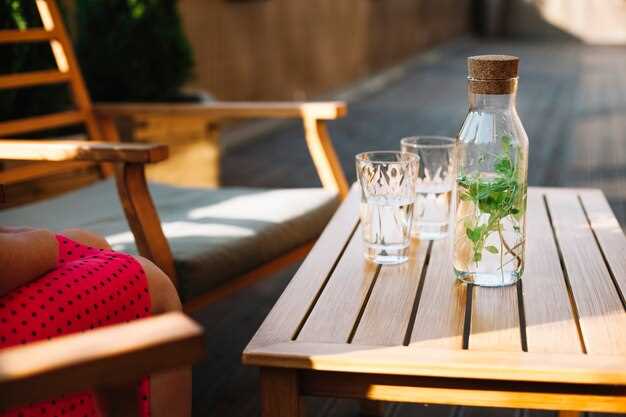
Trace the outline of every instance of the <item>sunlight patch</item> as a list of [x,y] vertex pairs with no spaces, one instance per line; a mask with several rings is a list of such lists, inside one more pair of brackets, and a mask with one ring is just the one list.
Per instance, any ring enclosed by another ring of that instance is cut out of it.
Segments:
[[[252,236],[255,232],[251,229],[239,226],[210,223],[208,224],[189,222],[167,222],[162,224],[163,230],[167,238],[202,237],[239,237]],[[130,231],[106,236],[107,242],[116,250],[123,249],[126,245],[134,243],[134,237]]]

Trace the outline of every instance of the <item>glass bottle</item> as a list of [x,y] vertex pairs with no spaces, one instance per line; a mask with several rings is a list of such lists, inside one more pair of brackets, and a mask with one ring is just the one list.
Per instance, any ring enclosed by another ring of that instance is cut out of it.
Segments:
[[455,195],[454,270],[458,279],[467,283],[484,286],[504,286],[513,284],[521,278],[524,268],[525,228],[528,150],[528,138],[517,113],[515,104],[519,58],[505,55],[482,55],[468,58],[469,110],[460,131],[457,149],[457,185]]

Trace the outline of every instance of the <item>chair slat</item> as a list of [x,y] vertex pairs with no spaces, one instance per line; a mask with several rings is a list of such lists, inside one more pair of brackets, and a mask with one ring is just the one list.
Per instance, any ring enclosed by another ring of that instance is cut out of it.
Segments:
[[55,176],[78,171],[94,165],[92,162],[80,161],[59,163],[57,162],[36,162],[17,167],[13,167],[9,170],[0,172],[0,184],[8,186],[26,182],[37,179]]
[[45,70],[43,71],[36,71],[25,73],[0,76],[0,89],[18,88],[21,87],[43,85],[67,82],[70,80],[70,74],[55,70]]
[[83,114],[79,111],[67,111],[41,116],[37,116],[9,121],[0,123],[0,137],[2,136],[13,135],[37,131],[82,123],[85,120]]
[[55,38],[55,32],[49,31],[42,29],[29,29],[27,30],[0,30],[0,43],[14,43],[33,42],[51,40]]

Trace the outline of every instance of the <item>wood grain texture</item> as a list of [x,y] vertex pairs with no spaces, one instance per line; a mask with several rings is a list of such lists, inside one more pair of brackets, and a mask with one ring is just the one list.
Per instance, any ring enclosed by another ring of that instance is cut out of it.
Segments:
[[471,379],[448,381],[436,378],[413,377],[389,375],[372,375],[337,373],[314,373],[307,371],[302,373],[300,384],[302,392],[306,395],[347,397],[386,401],[496,407],[510,407],[551,410],[559,410],[566,409],[611,412],[626,412],[626,402],[624,398],[626,391],[623,387],[564,385],[476,380]]
[[424,347],[435,347],[457,349],[462,349],[463,326],[466,302],[466,294],[467,286],[458,283],[454,276],[450,262],[451,257],[449,243],[446,239],[433,242],[430,260],[426,273],[410,340],[411,346]]
[[[258,366],[300,369],[302,393],[346,397],[378,401],[426,402],[478,406],[518,407],[560,410],[625,411],[626,357],[613,349],[584,356],[567,284],[571,281],[576,303],[580,299],[570,275],[575,274],[579,282],[585,274],[568,266],[574,257],[581,264],[593,258],[592,264],[605,265],[598,246],[590,246],[595,240],[577,196],[578,190],[534,189],[530,190],[528,206],[528,252],[525,288],[519,285],[499,288],[473,287],[469,350],[461,349],[467,286],[456,283],[450,269],[450,250],[446,241],[433,242],[430,252],[413,245],[411,262],[398,266],[368,267],[363,258],[363,245],[358,227],[305,322],[296,340],[248,347],[243,356],[244,363]],[[592,297],[583,301],[591,304],[584,309],[601,313],[586,324],[590,333],[605,320],[614,319],[594,304],[600,299]],[[412,315],[414,293],[419,297],[409,346],[401,345]],[[619,300],[608,270],[599,273],[605,281],[605,293]],[[519,317],[518,294],[523,294],[526,313]],[[553,221],[556,234],[552,234],[550,214],[555,212],[564,219]],[[607,329],[619,336],[620,321]],[[528,334],[522,331],[522,318],[528,317]],[[524,333],[530,353],[521,352]],[[562,271],[559,256],[562,252],[567,274]],[[572,247],[582,246],[585,253],[576,253]],[[542,198],[548,194],[549,212]],[[606,207],[596,208],[607,217]],[[420,274],[427,257],[428,268]],[[418,274],[424,277],[420,286]],[[401,280],[412,275],[413,280]],[[619,312],[624,315],[620,301]],[[350,340],[351,328],[355,337]]]
[[178,283],[177,276],[171,249],[162,229],[160,218],[150,194],[147,182],[145,177],[144,164],[132,163],[126,163],[117,165],[115,175],[118,194],[130,229],[135,239],[135,243],[140,254],[153,262],[171,279],[176,287]]
[[603,193],[599,190],[579,192],[583,206],[590,224],[599,244],[604,257],[608,263],[613,277],[621,292],[622,296],[626,295],[626,238]]
[[540,189],[530,188],[527,200],[527,243],[525,247],[526,255],[524,273],[522,278],[523,290],[523,299],[526,322],[527,347],[529,352],[576,353],[582,352],[581,342],[578,335],[577,327],[560,261],[543,198],[543,193]]
[[261,408],[261,417],[300,417],[300,408],[298,378],[296,371],[286,369],[272,368],[262,368],[260,374]]
[[[55,162],[37,162],[15,167],[5,171],[0,171],[0,183],[7,186],[34,180],[40,178],[48,178],[85,169],[93,165],[92,163],[81,161],[65,162],[61,163]],[[1,140],[0,142],[0,150],[1,148]]]
[[58,83],[67,82],[70,78],[69,74],[56,70],[44,70],[40,71],[36,71],[25,73],[5,75],[0,76],[0,89],[7,89],[28,86],[34,86]]
[[303,118],[303,123],[307,145],[310,154],[321,182],[324,188],[336,192],[343,198],[348,192],[349,186],[329,135],[324,121],[311,116],[307,116]]
[[338,100],[338,102],[215,102],[199,104],[145,103],[111,104],[97,104],[94,108],[95,113],[109,116],[160,115],[172,117],[178,115],[206,117],[207,121],[224,119],[261,118],[281,118],[306,117],[325,120],[334,119],[345,116],[347,112],[347,104]]
[[204,355],[203,329],[181,313],[170,313],[152,318],[138,320],[130,323],[105,327],[85,334],[77,334],[60,337],[54,340],[37,342],[0,351],[0,389],[3,394],[0,398],[0,409],[45,399],[78,390],[137,380],[147,374],[193,363]]
[[90,140],[99,141],[103,140],[101,132],[92,109],[92,105],[90,96],[80,70],[79,64],[74,52],[72,42],[64,25],[63,18],[55,1],[53,0],[36,0],[36,5],[43,25],[46,30],[54,33],[54,38],[49,42],[59,71],[70,74],[70,90],[75,108],[82,114],[87,132]]
[[547,202],[554,228],[577,309],[581,331],[588,354],[626,354],[626,316],[624,308],[613,283],[579,201],[576,193],[562,191],[547,193]]
[[[114,120],[110,118],[104,118],[104,117],[97,120],[99,126],[102,134],[102,139],[104,142],[115,143],[120,143],[120,136],[116,126]],[[114,175],[115,169],[114,164],[108,163],[100,163],[100,173],[105,179]]]
[[558,413],[558,417],[581,417],[582,413],[579,411],[564,410],[560,410]]
[[218,123],[208,121],[201,116],[180,116],[146,115],[142,116],[117,118],[120,126],[125,124],[133,127],[128,129],[127,139],[136,142],[147,142],[167,144],[170,149],[170,155],[167,160],[147,168],[147,176],[149,180],[178,186],[191,187],[218,187],[220,183],[220,158],[222,154],[220,140],[220,127]]
[[425,348],[410,346],[370,346],[339,343],[306,343],[294,341],[248,349],[243,356],[244,363],[250,365],[307,369],[322,371],[355,372],[362,373],[485,379],[516,381],[552,382],[559,383],[626,385],[626,357],[620,356],[533,353],[518,351],[489,351],[453,349]]
[[496,288],[482,287],[474,287],[472,307],[471,328],[469,340],[469,349],[475,350],[498,351],[518,351],[522,349],[518,304],[517,290],[516,285],[505,287]]
[[424,262],[426,257],[429,242],[413,240],[409,250],[409,259],[406,263],[399,265],[390,265],[382,266],[354,336],[352,343],[370,345],[403,345],[412,312]]
[[[147,174],[150,180],[178,186],[191,187],[220,187],[220,160],[221,152],[219,130],[216,124],[208,124],[202,120],[200,125],[201,129],[197,130],[193,124],[185,124],[191,129],[171,135],[171,129],[164,129],[158,134],[153,134],[151,138],[152,142],[168,144],[170,150],[170,157],[162,163],[148,167]],[[201,132],[202,136],[194,138],[194,132]],[[183,136],[188,139],[179,141]],[[137,134],[141,132],[136,129]]]
[[347,194],[349,186],[330,137],[324,123],[324,119],[332,119],[345,116],[346,104],[341,102],[301,103],[217,103],[197,104],[130,104],[104,105],[97,107],[96,114],[101,117],[122,117],[131,120],[131,124],[135,126],[133,133],[134,139],[143,140],[147,138],[155,142],[171,144],[172,148],[171,158],[163,164],[149,168],[148,174],[151,179],[176,185],[195,186],[218,186],[220,149],[219,138],[219,122],[225,119],[263,118],[267,117],[302,118],[307,147],[321,182],[324,188],[338,193],[343,198]]
[[117,143],[86,141],[65,141],[55,140],[51,141],[35,140],[12,140],[0,139],[0,159],[15,160],[48,161],[96,161],[140,163],[152,163],[161,161],[168,157],[168,149],[166,145],[148,144]]
[[0,123],[0,136],[5,136],[14,135],[38,131],[82,123],[85,119],[83,112],[71,110],[57,113],[6,121]]
[[9,43],[18,43],[29,42],[44,41],[49,40],[54,38],[54,33],[43,29],[30,29],[28,30],[0,30],[0,44]]
[[365,259],[361,226],[359,225],[314,307],[296,339],[305,342],[327,342],[346,343],[358,319],[362,307],[366,301],[371,287],[378,271],[379,266]]
[[355,184],[344,202],[337,211],[305,260],[248,345],[246,351],[255,347],[290,340],[295,334],[321,288],[332,270],[335,263],[342,252],[350,236],[354,232],[357,222],[361,193],[359,186]]
[[[193,85],[211,92],[218,97],[261,100],[275,98],[289,99],[300,96],[315,97],[326,92],[343,88],[352,82],[404,61],[415,53],[462,34],[470,25],[469,0],[441,0],[431,4],[402,0],[397,2],[349,0],[318,0],[314,5],[307,1],[249,1],[243,6],[236,1],[207,2],[203,0],[188,0],[179,6],[186,33],[196,56],[196,77]],[[308,30],[304,22],[319,22],[323,30]]]

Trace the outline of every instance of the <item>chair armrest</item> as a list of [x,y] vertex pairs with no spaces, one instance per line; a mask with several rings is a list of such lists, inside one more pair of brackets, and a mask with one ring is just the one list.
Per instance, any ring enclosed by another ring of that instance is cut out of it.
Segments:
[[93,107],[96,115],[103,117],[111,117],[124,116],[128,117],[139,116],[192,116],[205,117],[210,121],[225,119],[270,118],[310,118],[322,120],[336,119],[347,115],[347,105],[343,102],[217,102],[196,104],[154,103],[131,103],[97,104]]
[[0,139],[0,159],[47,161],[80,161],[144,163],[160,162],[168,157],[168,149],[166,145],[152,144],[120,143],[95,142],[89,141],[33,140],[10,140]]
[[348,188],[346,178],[325,125],[325,121],[342,117],[347,114],[347,106],[345,102],[263,102],[259,103],[239,102],[221,102],[196,104],[138,103],[114,104],[101,104],[94,107],[95,114],[103,122],[110,124],[117,117],[131,119],[131,123],[140,124],[148,119],[161,117],[167,120],[180,115],[182,122],[187,118],[196,118],[203,119],[208,123],[216,124],[225,119],[270,118],[300,118],[303,123],[307,145],[319,177],[324,188],[338,192],[343,197],[347,194]]
[[0,410],[28,403],[52,398],[59,395],[89,388],[114,386],[126,382],[136,381],[144,376],[155,372],[192,364],[204,356],[203,328],[181,313],[170,313],[150,318],[138,320],[130,323],[105,327],[88,332],[60,337],[51,341],[43,341],[0,350]]

